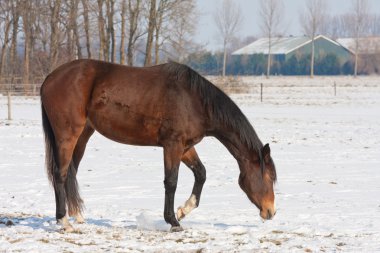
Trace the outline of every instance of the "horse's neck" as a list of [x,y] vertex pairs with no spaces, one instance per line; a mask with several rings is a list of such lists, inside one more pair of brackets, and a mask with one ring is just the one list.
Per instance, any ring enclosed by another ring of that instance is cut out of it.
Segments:
[[221,128],[214,131],[211,135],[212,135],[218,139],[227,149],[231,154],[236,159],[239,164],[246,160],[250,158],[250,153],[249,149],[246,144],[241,141],[239,133],[235,131],[231,131],[231,129],[225,129]]

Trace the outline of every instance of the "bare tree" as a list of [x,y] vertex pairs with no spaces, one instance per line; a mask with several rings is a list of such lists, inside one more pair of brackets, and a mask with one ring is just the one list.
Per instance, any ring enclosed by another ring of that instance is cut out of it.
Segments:
[[33,28],[34,21],[36,16],[35,9],[32,1],[23,1],[20,6],[21,6],[22,25],[23,29],[24,37],[24,48],[23,71],[23,80],[22,78],[23,83],[27,85],[30,84],[30,63],[33,47],[33,39],[32,37],[34,33]]
[[192,38],[196,30],[198,14],[196,11],[196,4],[194,0],[181,0],[181,6],[174,11],[171,16],[171,26],[170,31],[169,41],[173,50],[171,58],[172,58],[179,62],[183,61],[188,53],[197,46],[192,42]]
[[369,23],[367,23],[369,6],[368,4],[368,0],[352,0],[352,10],[354,21],[353,31],[353,35],[355,40],[355,54],[354,73],[354,77],[357,77],[358,71],[358,63],[360,44],[360,38],[364,35],[363,31],[365,30],[365,26]]
[[149,7],[148,26],[147,30],[147,34],[146,51],[145,49],[146,55],[144,63],[144,66],[148,66],[152,64],[152,52],[154,35],[156,24],[156,0],[150,0]]
[[58,61],[59,49],[59,19],[61,7],[61,0],[49,0],[49,4],[51,12],[50,27],[50,54],[49,59],[50,57],[50,71],[54,69],[57,65]]
[[119,50],[120,64],[124,64],[125,62],[125,43],[126,25],[126,20],[127,8],[127,4],[126,0],[122,0],[121,5],[121,13],[120,11],[121,19],[121,31],[120,46]]
[[18,33],[19,28],[20,10],[20,1],[11,1],[12,22],[12,35],[10,53],[9,59],[10,57],[11,76],[12,80],[11,81],[12,83],[15,76],[17,68],[18,57],[17,56]]
[[133,66],[134,57],[134,53],[136,49],[136,44],[139,38],[146,34],[146,31],[141,28],[142,24],[141,20],[142,16],[143,9],[142,4],[143,0],[128,0],[128,17],[129,15],[128,24],[128,34],[127,57],[127,64],[131,66]]
[[267,79],[270,75],[271,61],[271,52],[273,40],[274,36],[278,35],[280,27],[280,23],[283,19],[284,11],[283,13],[284,8],[282,0],[260,0],[260,8],[259,15],[261,19],[261,23],[260,27],[262,32],[268,39],[268,45],[267,68]]
[[90,34],[90,30],[89,13],[89,9],[88,0],[81,0],[83,8],[83,12],[84,28],[86,40],[86,42],[87,56],[90,60],[92,57],[91,51]]
[[107,55],[110,56],[106,59],[112,62],[115,62],[116,58],[116,37],[114,25],[114,15],[115,11],[114,7],[115,3],[115,0],[106,0],[106,4],[107,22],[107,34],[106,38],[107,50]]
[[105,26],[106,26],[104,17],[103,10],[104,0],[97,0],[98,6],[98,14],[97,12],[98,20],[99,42],[99,59],[102,60],[107,60],[108,58],[108,53],[106,37]]
[[160,0],[156,13],[156,17],[154,37],[155,37],[154,44],[154,49],[155,54],[154,63],[157,64],[160,62],[160,54],[162,46],[164,45],[171,36],[172,31],[171,27],[172,21],[176,26],[178,21],[173,17],[178,17],[176,14],[180,12],[185,6],[188,1],[186,0]]
[[315,38],[321,27],[324,18],[326,14],[326,10],[327,6],[325,0],[308,0],[306,6],[306,12],[301,12],[300,19],[304,33],[312,39],[311,49],[310,76],[312,79],[314,77],[315,47]]
[[66,44],[67,44],[68,59],[71,60],[78,58],[82,58],[81,46],[80,44],[78,30],[78,24],[77,20],[78,18],[78,14],[79,0],[65,0],[65,5],[67,12],[67,19],[65,27],[66,27],[66,34],[67,40]]
[[1,31],[0,37],[2,44],[1,50],[0,67],[0,82],[4,72],[4,67],[6,59],[8,45],[10,41],[10,33],[12,24],[10,6],[9,2],[1,2],[0,5],[0,29],[2,26],[3,30],[2,33]]
[[214,20],[220,36],[223,42],[223,66],[222,75],[224,78],[226,68],[227,52],[227,48],[233,37],[239,28],[242,22],[242,16],[240,7],[231,0],[223,0],[222,5],[217,7],[214,16]]

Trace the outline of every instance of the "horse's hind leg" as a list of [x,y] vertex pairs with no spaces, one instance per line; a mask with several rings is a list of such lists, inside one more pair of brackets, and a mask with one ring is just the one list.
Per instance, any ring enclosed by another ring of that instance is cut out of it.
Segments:
[[[87,122],[78,140],[76,145],[72,156],[74,165],[76,172],[77,173],[79,166],[80,163],[83,157],[85,151],[86,145],[90,137],[91,137],[95,130],[91,127],[89,123]],[[69,213],[69,216],[74,217],[76,221],[76,223],[83,223],[85,222],[80,210],[79,209],[75,209],[76,213]]]
[[73,160],[76,170],[78,170],[79,165],[83,157],[87,143],[89,139],[93,134],[95,130],[91,126],[88,122],[87,122],[79,138],[74,150],[73,156]]
[[[68,180],[72,180],[75,179],[75,168],[73,167],[72,160],[73,151],[78,137],[73,136],[62,138],[57,138],[58,165],[58,169],[54,172],[54,186],[56,202],[56,218],[58,223],[62,225],[64,230],[67,232],[72,232],[73,228],[69,222],[66,215],[66,200],[70,206],[71,201],[70,197],[70,193],[73,189],[70,188],[71,185],[68,186]],[[78,202],[80,205],[80,198]]]
[[180,206],[177,210],[177,216],[178,220],[182,219],[195,208],[199,206],[202,189],[206,179],[206,171],[204,166],[200,160],[198,156],[194,147],[185,152],[181,159],[184,164],[191,169],[194,174],[195,180],[191,196],[184,204],[184,206]]

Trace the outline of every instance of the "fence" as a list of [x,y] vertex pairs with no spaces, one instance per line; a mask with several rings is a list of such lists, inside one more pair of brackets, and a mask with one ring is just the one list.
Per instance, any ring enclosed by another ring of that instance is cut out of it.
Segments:
[[[272,77],[268,79],[264,77],[231,77],[220,82],[217,77],[208,77],[208,79],[230,95],[235,102],[239,105],[265,104],[266,105],[294,105],[311,106],[309,105],[329,106],[337,104],[342,105],[346,105],[353,104],[358,105],[362,104],[365,105],[378,104],[380,100],[380,76],[357,77],[359,78],[345,77],[316,77],[312,79],[305,77]],[[4,89],[0,90],[0,108],[5,108],[6,111],[1,110],[0,119],[7,117],[11,121],[15,107],[20,111],[20,105],[25,104],[25,97],[29,97],[30,104],[39,104],[38,100],[40,85],[19,85],[8,85],[8,89]]]
[[7,118],[8,120],[12,120],[12,97],[16,96],[19,97],[23,96],[24,97],[26,96],[31,97],[38,96],[40,91],[41,84],[2,84],[1,87],[0,92],[0,96],[6,97],[7,111]]

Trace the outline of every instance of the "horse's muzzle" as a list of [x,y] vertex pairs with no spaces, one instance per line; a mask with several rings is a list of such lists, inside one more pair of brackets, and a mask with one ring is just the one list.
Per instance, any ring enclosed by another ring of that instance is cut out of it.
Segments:
[[262,219],[266,220],[270,220],[275,216],[276,212],[276,210],[272,209],[268,209],[260,211],[260,215]]

